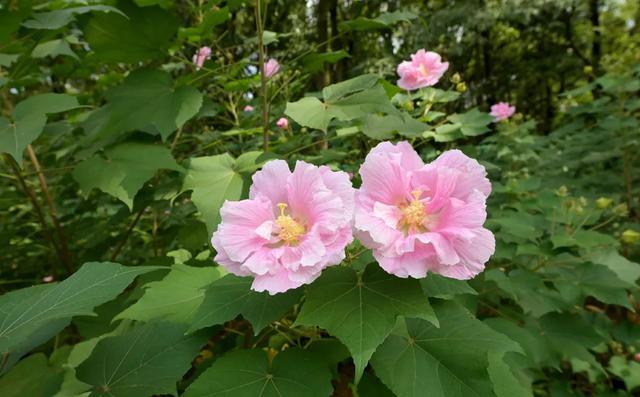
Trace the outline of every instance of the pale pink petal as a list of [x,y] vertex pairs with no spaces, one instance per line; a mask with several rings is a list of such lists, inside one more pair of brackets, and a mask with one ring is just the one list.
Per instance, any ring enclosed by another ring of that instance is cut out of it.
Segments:
[[294,281],[289,279],[288,272],[284,271],[273,274],[257,275],[252,284],[252,289],[259,292],[267,291],[271,295],[284,292],[288,290],[298,288],[304,283],[300,281]]
[[253,182],[248,197],[253,198],[262,195],[269,199],[274,207],[279,203],[287,203],[287,198],[286,187],[288,179],[291,173],[286,162],[282,160],[273,160],[266,163],[261,170],[255,173],[252,178]]
[[268,241],[255,232],[264,222],[272,220],[274,216],[271,204],[268,200],[258,199],[253,199],[236,202],[225,201],[221,209],[221,221],[214,235],[230,259],[234,261],[241,262],[245,260],[251,253],[259,249]]
[[481,192],[487,197],[491,192],[491,183],[487,177],[487,173],[484,167],[475,160],[467,156],[459,150],[450,150],[441,154],[436,160],[431,163],[433,165],[442,166],[456,169],[462,173],[452,196],[465,200],[475,189]]

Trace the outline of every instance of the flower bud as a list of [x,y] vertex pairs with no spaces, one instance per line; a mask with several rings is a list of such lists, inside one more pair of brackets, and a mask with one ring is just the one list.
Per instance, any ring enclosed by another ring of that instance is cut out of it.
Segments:
[[613,208],[613,213],[618,216],[620,217],[624,217],[628,216],[629,211],[626,203],[622,203],[617,205]]
[[457,84],[461,82],[461,77],[459,73],[455,73],[452,77],[451,75],[450,81],[455,84]]
[[561,197],[565,197],[569,195],[568,189],[565,185],[561,185],[556,191],[556,194]]
[[631,229],[627,229],[622,233],[621,238],[623,242],[630,244],[635,244],[639,242],[640,242],[640,233],[636,231]]
[[603,197],[601,197],[596,200],[596,204],[597,208],[601,209],[605,209],[609,207],[612,204],[613,200],[609,198]]
[[583,73],[587,75],[591,75],[593,72],[593,67],[589,65],[583,67]]
[[464,93],[467,89],[466,84],[463,82],[461,82],[456,84],[456,91],[461,92],[459,93]]

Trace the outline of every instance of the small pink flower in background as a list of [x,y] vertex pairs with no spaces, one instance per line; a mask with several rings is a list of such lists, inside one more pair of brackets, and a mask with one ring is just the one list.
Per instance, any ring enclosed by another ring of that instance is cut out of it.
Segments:
[[287,118],[283,117],[281,117],[281,118],[277,120],[276,124],[279,128],[283,129],[287,129],[289,125],[289,122]]
[[54,281],[54,277],[52,275],[48,275],[44,277],[43,276],[42,281],[46,283],[50,283],[50,282]]
[[493,116],[496,122],[508,119],[514,114],[516,109],[515,106],[511,106],[505,102],[499,102],[499,103],[492,105],[490,115]]
[[373,250],[374,256],[383,269],[400,277],[421,278],[432,272],[456,279],[469,279],[481,272],[495,249],[494,235],[482,225],[486,218],[485,201],[491,190],[484,167],[458,150],[446,151],[430,164],[425,165],[419,156],[407,142],[401,142],[396,145],[383,141],[369,153],[360,169],[362,184],[356,195],[355,223],[356,235],[365,246]]
[[640,362],[640,353],[635,353],[633,357],[634,361],[639,362]]
[[276,59],[270,58],[264,65],[264,72],[267,79],[268,79],[275,75],[279,71],[280,67],[280,65]]
[[354,205],[354,190],[346,173],[333,171],[326,166],[318,167],[301,161],[297,162],[293,173],[284,160],[274,160],[265,164],[262,170],[254,174],[249,199],[238,201],[225,201],[220,212],[222,220],[212,238],[212,244],[217,252],[215,260],[233,274],[254,277],[252,289],[276,294],[310,283],[317,278],[325,267],[339,263],[345,258],[345,248],[352,240],[352,221]]
[[252,112],[254,109],[254,107],[250,105],[246,105],[243,109],[244,112]]
[[196,68],[196,70],[200,70],[203,66],[206,60],[210,59],[211,55],[211,48],[206,46],[198,49],[197,53],[193,55],[193,62]]
[[400,88],[407,90],[413,90],[429,86],[435,85],[446,71],[450,63],[441,61],[441,56],[437,53],[420,49],[416,53],[411,55],[411,61],[404,61],[398,65],[397,72],[400,77],[397,83]]

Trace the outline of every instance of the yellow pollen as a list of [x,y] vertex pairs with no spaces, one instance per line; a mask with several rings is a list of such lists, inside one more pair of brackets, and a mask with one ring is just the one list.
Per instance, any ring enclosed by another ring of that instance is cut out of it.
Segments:
[[287,207],[287,203],[278,203],[277,205],[280,211],[280,214],[276,220],[276,224],[279,228],[278,236],[280,240],[289,245],[296,245],[299,241],[300,237],[304,234],[305,230],[304,226],[297,222],[290,216],[285,214],[285,210]]
[[419,70],[422,76],[427,77],[429,76],[429,73],[422,63],[419,67]]
[[421,201],[419,200],[422,193],[420,190],[410,192],[414,198],[408,205],[400,207],[401,215],[400,224],[405,231],[405,232],[414,231],[424,231],[425,228],[424,223],[427,216],[425,207]]

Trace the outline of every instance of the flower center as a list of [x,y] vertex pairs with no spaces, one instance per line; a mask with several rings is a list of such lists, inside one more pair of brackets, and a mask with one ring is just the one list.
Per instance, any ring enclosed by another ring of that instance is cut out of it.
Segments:
[[409,204],[401,207],[400,210],[401,214],[400,225],[405,232],[416,231],[424,231],[425,228],[424,224],[427,217],[426,209],[423,204],[419,199],[422,193],[420,190],[416,190],[411,192],[411,193],[414,198]]
[[421,75],[426,78],[427,77],[429,76],[429,73],[423,64],[420,64],[419,69]]
[[276,220],[276,224],[279,228],[278,236],[281,241],[288,245],[294,245],[298,244],[300,238],[305,232],[305,227],[296,221],[290,216],[285,214],[285,210],[287,207],[287,203],[278,203],[277,205],[280,210],[280,214]]

